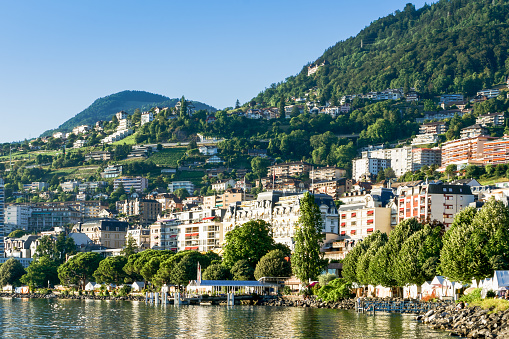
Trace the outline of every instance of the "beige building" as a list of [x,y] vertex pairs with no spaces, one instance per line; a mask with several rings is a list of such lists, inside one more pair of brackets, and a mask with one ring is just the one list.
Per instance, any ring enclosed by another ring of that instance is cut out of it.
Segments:
[[446,142],[442,145],[442,163],[441,167],[445,168],[448,164],[465,165],[470,163],[477,164],[482,164],[484,153],[484,147],[485,143],[496,139],[495,137],[483,136],[478,136],[469,138],[453,140]]
[[223,194],[219,195],[205,196],[203,199],[203,208],[206,209],[218,207],[220,208],[224,208],[232,203],[243,201],[247,201],[254,200],[254,195],[250,194],[244,193],[242,189],[230,189],[232,188],[226,190]]
[[71,231],[74,233],[82,233],[87,235],[95,244],[109,248],[121,248],[125,246],[127,232],[129,225],[127,222],[119,221],[115,219],[98,219],[76,224]]
[[126,244],[130,236],[131,237],[135,240],[137,247],[141,250],[149,249],[150,247],[150,229],[146,228],[138,227],[139,228],[131,229],[127,230],[126,240]]
[[312,169],[309,176],[311,180],[320,181],[329,181],[338,179],[343,178],[346,176],[346,171],[347,170],[332,166],[331,167],[327,166],[328,167],[324,167],[314,168]]
[[131,200],[126,200],[122,202],[117,202],[116,207],[119,213],[128,216],[139,216],[138,219],[140,225],[147,226],[156,221],[162,210],[162,206],[159,202],[155,200],[145,199],[137,199]]
[[269,167],[269,175],[270,177],[274,176],[279,177],[287,177],[300,176],[301,174],[310,172],[312,168],[310,164],[300,161],[302,162],[293,162],[285,163],[274,165]]
[[180,223],[177,219],[173,218],[160,218],[148,228],[150,232],[149,237],[150,248],[154,249],[163,250],[170,250],[175,252],[178,251],[178,238],[179,230],[178,226]]

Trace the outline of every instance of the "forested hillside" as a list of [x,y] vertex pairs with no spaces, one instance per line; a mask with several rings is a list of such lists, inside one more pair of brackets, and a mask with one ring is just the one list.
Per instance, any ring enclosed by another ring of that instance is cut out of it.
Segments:
[[432,5],[427,5],[417,10],[410,3],[403,9],[376,21],[364,29],[357,36],[339,42],[328,50],[313,63],[318,65],[327,62],[314,74],[309,77],[305,66],[298,75],[289,77],[282,83],[274,84],[254,98],[255,102],[276,105],[280,98],[301,97],[309,90],[315,88],[317,99],[323,103],[328,99],[334,104],[342,95],[384,90],[388,88],[403,88],[407,90],[413,87],[424,97],[445,93],[459,92],[471,95],[481,88],[486,88],[504,81],[509,72],[509,66],[506,62],[509,46],[509,0],[442,0]]
[[[148,110],[156,106],[165,107],[173,107],[181,99],[171,99],[165,96],[142,91],[124,91],[113,94],[97,99],[87,108],[62,124],[56,129],[47,131],[41,136],[47,136],[56,131],[65,131],[69,132],[73,127],[81,125],[92,125],[100,120],[109,121],[115,113],[123,110],[131,114],[137,109],[143,110]],[[216,109],[200,102],[192,101],[197,110],[201,109],[206,110],[214,111]]]

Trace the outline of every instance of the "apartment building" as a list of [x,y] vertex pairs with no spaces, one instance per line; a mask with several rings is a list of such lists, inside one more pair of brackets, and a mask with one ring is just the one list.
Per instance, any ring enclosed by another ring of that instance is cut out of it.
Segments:
[[495,98],[500,94],[500,90],[496,89],[486,89],[477,92],[477,96],[484,96],[488,99]]
[[120,165],[109,165],[109,166],[105,168],[101,175],[102,178],[115,178],[121,175],[122,173],[122,166]]
[[94,151],[85,155],[85,161],[93,160],[96,161],[108,161],[112,159],[112,155],[111,152],[107,151]]
[[329,166],[325,167],[321,167],[313,168],[309,174],[310,180],[314,180],[318,181],[323,180],[333,180],[345,177],[346,175],[346,170],[344,169],[333,166]]
[[410,218],[416,218],[423,221],[430,220],[436,220],[445,224],[447,229],[452,224],[455,215],[474,201],[474,197],[469,186],[465,185],[431,184],[423,184],[418,186],[402,188],[400,196],[398,198],[398,222]]
[[34,203],[30,205],[30,215],[28,219],[28,225],[26,230],[29,232],[36,232],[45,231],[55,227],[65,226],[78,223],[82,220],[82,213],[78,211],[74,208],[63,203]]
[[446,105],[452,102],[455,102],[464,101],[464,97],[463,94],[445,94],[440,96],[440,103],[446,104]]
[[126,239],[126,245],[127,243],[129,238],[131,237],[136,243],[136,245],[140,251],[151,248],[150,245],[150,229],[148,228],[137,227],[137,228],[127,230]]
[[178,241],[178,245],[179,251],[186,250],[196,250],[202,252],[217,250],[221,248],[224,239],[223,224],[219,217],[212,216],[208,217],[204,217],[201,221],[194,223],[187,223],[178,225],[179,230]]
[[303,174],[311,171],[312,167],[313,166],[309,164],[301,161],[299,162],[292,162],[277,164],[269,167],[269,176],[284,177],[290,177],[299,176]]
[[444,168],[450,164],[454,164],[464,166],[470,163],[475,164],[482,164],[484,156],[484,147],[485,143],[496,139],[495,137],[483,136],[477,136],[468,138],[453,140],[446,142],[442,145],[442,163],[441,167]]
[[218,192],[224,191],[228,189],[228,188],[232,188],[235,186],[236,182],[235,180],[231,179],[226,179],[224,180],[220,180],[215,183],[214,183],[211,185],[212,189]]
[[484,164],[496,165],[509,163],[509,136],[505,136],[502,138],[491,141],[485,142],[484,145],[483,156],[483,160]]
[[174,181],[168,184],[168,190],[171,194],[172,193],[179,189],[186,189],[192,195],[195,189],[195,185],[190,181]]
[[447,132],[447,123],[445,122],[439,121],[437,122],[433,122],[421,124],[419,127],[419,134],[443,134]]
[[339,179],[325,180],[315,181],[310,184],[310,192],[324,194],[331,196],[334,200],[338,200],[344,193],[350,191],[352,188],[352,180],[344,178]]
[[414,148],[412,151],[412,171],[416,171],[420,170],[424,165],[430,167],[434,165],[438,167],[441,165],[441,161],[442,151],[439,147],[435,148]]
[[487,113],[489,114],[481,115],[476,118],[476,124],[479,124],[483,126],[504,126],[505,124],[505,118],[504,113]]
[[150,233],[150,248],[160,250],[170,250],[176,252],[178,251],[178,240],[179,230],[178,226],[180,223],[177,219],[173,218],[163,218],[159,219],[149,227]]
[[138,198],[133,200],[126,200],[122,202],[117,202],[116,205],[118,212],[123,214],[127,216],[137,216],[139,224],[143,226],[147,226],[156,221],[162,210],[162,206],[159,202],[155,200],[145,199],[140,199]]
[[114,190],[115,190],[122,184],[126,192],[130,192],[132,188],[133,190],[137,192],[143,192],[148,186],[148,179],[145,178],[140,176],[136,176],[138,177],[123,177],[114,179],[113,183],[114,185]]
[[461,129],[460,133],[460,137],[461,139],[475,137],[481,135],[488,135],[488,129],[484,127],[479,124],[475,124],[462,129]]
[[375,158],[366,158],[364,157],[360,159],[354,159],[352,162],[352,178],[357,181],[364,179],[370,179],[377,176],[380,171],[383,171],[387,168],[391,167],[391,159]]
[[255,195],[244,193],[243,189],[228,188],[230,189],[225,190],[223,194],[218,195],[206,196],[203,199],[203,209],[216,208],[224,208],[229,205],[233,203],[244,201],[250,201],[255,199]]
[[413,146],[422,145],[426,145],[438,143],[440,140],[438,134],[417,134],[412,140],[411,145]]

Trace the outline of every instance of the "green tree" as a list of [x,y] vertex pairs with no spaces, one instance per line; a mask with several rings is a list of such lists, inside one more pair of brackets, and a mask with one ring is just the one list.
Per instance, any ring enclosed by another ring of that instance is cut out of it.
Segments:
[[19,238],[27,234],[29,234],[28,233],[22,230],[18,229],[11,232],[7,237],[12,238]]
[[225,266],[230,268],[238,261],[244,259],[253,267],[255,267],[257,262],[267,253],[274,248],[274,242],[271,231],[270,224],[262,220],[252,220],[226,233],[225,240],[223,247],[223,258]]
[[20,278],[26,273],[25,270],[19,261],[13,258],[9,258],[5,263],[0,266],[0,286],[4,286],[10,284],[14,286],[19,286]]
[[106,258],[100,262],[98,267],[93,274],[94,277],[98,283],[105,283],[110,284],[112,283],[117,284],[123,284],[127,275],[123,269],[123,268],[127,262],[127,258],[124,256],[114,256]]
[[58,276],[60,280],[63,285],[75,284],[79,284],[83,289],[89,279],[97,269],[102,258],[99,253],[86,252],[88,253],[80,253],[72,257],[66,262],[58,267]]
[[230,271],[233,280],[253,280],[254,278],[254,270],[247,260],[238,260],[233,266]]
[[202,274],[204,280],[229,280],[230,278],[230,273],[228,269],[223,265],[219,263],[215,263],[217,264],[212,264],[207,267],[203,272],[203,276]]
[[411,235],[403,244],[394,264],[395,279],[401,287],[410,284],[422,285],[426,280],[431,280],[436,276],[442,242],[440,234],[442,228],[438,226],[433,228],[429,225],[425,225],[425,227]]
[[183,95],[180,101],[180,109],[179,113],[181,118],[183,118],[187,116],[187,105],[188,107],[187,101]]
[[256,266],[254,273],[255,279],[258,280],[263,277],[290,277],[292,273],[292,268],[290,262],[286,260],[285,254],[280,250],[272,250],[262,257]]
[[372,259],[379,249],[387,243],[388,239],[387,234],[377,231],[372,234],[364,239],[363,243],[356,245],[364,248],[363,253],[358,259],[356,272],[357,276],[356,282],[362,285],[373,284],[373,277],[371,277],[369,269],[370,263]]
[[58,264],[52,260],[45,256],[39,258],[35,258],[30,265],[26,270],[26,274],[21,277],[20,281],[24,284],[35,287],[46,287],[48,284],[55,285],[59,283],[57,268],[58,270]]
[[132,236],[130,233],[127,238],[126,244],[120,253],[124,256],[128,258],[132,255],[136,253],[138,251],[138,247],[136,241]]
[[321,212],[312,195],[306,192],[300,202],[300,215],[298,221],[298,228],[296,229],[294,238],[295,244],[294,253],[292,257],[292,264],[293,272],[301,282],[308,283],[310,279],[315,279],[327,265],[328,261],[323,259],[323,253],[319,252],[323,241],[323,234],[321,233],[323,229]]
[[251,166],[254,176],[259,179],[263,177],[267,176],[268,166],[270,165],[269,161],[265,158],[259,157],[254,157],[251,161]]

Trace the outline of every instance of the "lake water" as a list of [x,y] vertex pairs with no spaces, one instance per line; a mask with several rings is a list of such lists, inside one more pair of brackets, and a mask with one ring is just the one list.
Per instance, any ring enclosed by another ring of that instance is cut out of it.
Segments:
[[0,337],[5,338],[186,338],[406,338],[446,338],[448,333],[432,330],[413,320],[411,315],[388,314],[380,314],[369,316],[351,311],[323,309],[246,306],[236,306],[228,308],[224,306],[199,306],[147,305],[143,302],[81,300],[9,299],[0,299]]

